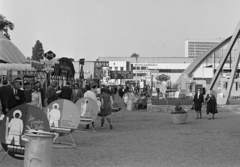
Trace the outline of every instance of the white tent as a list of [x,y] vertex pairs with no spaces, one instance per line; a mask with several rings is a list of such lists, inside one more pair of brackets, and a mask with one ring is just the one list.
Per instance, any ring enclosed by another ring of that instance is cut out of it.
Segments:
[[26,58],[18,48],[8,39],[0,32],[0,60],[1,60],[7,63],[17,63],[19,64],[28,62],[28,60]]

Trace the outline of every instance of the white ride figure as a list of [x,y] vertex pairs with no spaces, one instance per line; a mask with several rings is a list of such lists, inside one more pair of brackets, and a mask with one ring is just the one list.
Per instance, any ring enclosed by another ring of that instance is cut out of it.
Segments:
[[52,106],[52,108],[50,112],[49,113],[49,109],[48,108],[47,116],[49,121],[50,127],[59,127],[58,122],[59,121],[61,117],[61,113],[59,109],[59,105],[58,103],[54,103]]
[[81,117],[91,117],[91,114],[89,106],[88,99],[86,99],[84,103],[83,105],[82,103],[81,112]]
[[16,145],[20,145],[20,136],[22,135],[23,129],[23,121],[20,119],[22,115],[22,112],[19,110],[15,110],[13,113],[13,117],[8,125],[9,128],[8,139],[6,142],[7,144],[11,144],[11,143],[14,138],[14,143],[12,144]]

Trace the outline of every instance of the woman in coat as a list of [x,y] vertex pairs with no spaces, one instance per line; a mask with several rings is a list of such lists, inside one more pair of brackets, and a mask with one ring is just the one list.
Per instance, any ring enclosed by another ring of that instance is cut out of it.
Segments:
[[[218,113],[217,112],[216,108],[217,106],[217,104],[215,96],[214,97],[213,93],[211,89],[209,94],[207,94],[207,95],[205,99],[205,100],[207,103],[207,115],[209,115],[209,120],[212,119],[214,119],[214,114]],[[213,114],[212,115],[212,118],[211,115],[209,113]]]
[[102,115],[101,122],[101,127],[99,128],[103,128],[104,123],[105,121],[105,117],[109,123],[111,131],[113,128],[112,122],[111,118],[112,106],[111,96],[105,92],[105,88],[102,88],[101,91],[102,95],[101,93],[100,96],[99,96],[101,100],[101,117]]

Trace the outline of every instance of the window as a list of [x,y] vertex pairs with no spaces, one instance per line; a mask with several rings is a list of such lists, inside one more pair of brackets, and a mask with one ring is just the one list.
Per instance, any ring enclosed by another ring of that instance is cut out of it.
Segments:
[[115,67],[115,71],[118,71],[118,67]]
[[122,67],[120,67],[120,70],[123,71],[125,69]]
[[144,67],[141,67],[141,70],[146,70],[148,68]]
[[140,67],[137,67],[137,70],[140,70]]

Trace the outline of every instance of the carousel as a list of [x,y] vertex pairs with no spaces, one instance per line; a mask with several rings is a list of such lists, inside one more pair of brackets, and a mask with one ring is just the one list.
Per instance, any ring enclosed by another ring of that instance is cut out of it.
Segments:
[[40,62],[29,60],[25,57],[21,51],[8,39],[0,32],[0,83],[1,85],[3,80],[8,80],[10,84],[13,81],[19,81],[23,83],[26,81],[33,83],[39,81],[44,89],[48,86],[52,80],[56,80],[60,88],[67,82],[65,81],[70,81],[71,83],[75,82],[74,77],[75,72],[73,64],[71,60],[67,58],[63,58],[55,59],[56,55],[51,51],[45,53],[44,55],[45,59],[40,61]]

